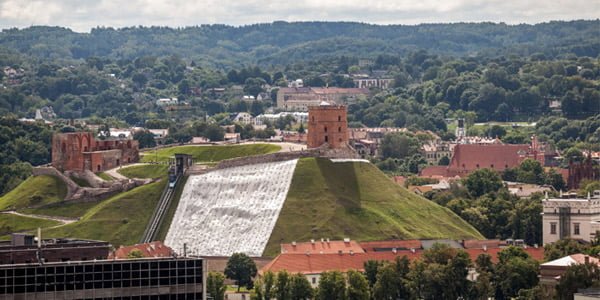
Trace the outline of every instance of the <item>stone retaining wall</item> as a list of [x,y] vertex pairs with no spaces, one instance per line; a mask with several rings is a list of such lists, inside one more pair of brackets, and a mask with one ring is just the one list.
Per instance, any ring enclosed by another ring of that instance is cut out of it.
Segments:
[[287,152],[279,152],[267,154],[244,157],[224,160],[218,163],[218,165],[213,169],[221,169],[241,166],[255,164],[283,161],[302,158],[311,157],[336,158],[360,158],[358,154],[353,149],[348,146],[347,148],[329,149],[326,144],[321,147],[306,150]]
[[78,184],[53,167],[36,167],[32,169],[32,173],[34,176],[47,175],[58,177],[60,179],[66,184],[67,188],[67,194],[65,199],[71,198],[76,192],[80,188]]

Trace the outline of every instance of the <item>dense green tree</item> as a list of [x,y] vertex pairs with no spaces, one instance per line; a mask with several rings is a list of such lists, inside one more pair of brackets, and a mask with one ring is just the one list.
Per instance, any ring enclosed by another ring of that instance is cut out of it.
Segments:
[[319,300],[346,300],[346,280],[341,272],[337,271],[322,272],[319,282],[319,285],[316,298]]
[[225,276],[218,272],[209,272],[209,273],[206,279],[206,290],[208,294],[213,298],[211,299],[220,300],[224,300],[225,298],[226,285],[224,284]]
[[307,278],[302,274],[298,273],[291,276],[289,283],[290,297],[289,299],[294,300],[303,300],[312,299],[313,295],[313,290]]
[[291,277],[290,275],[287,271],[283,270],[279,272],[278,271],[274,294],[274,298],[278,299],[287,300],[291,299],[291,284],[292,286]]
[[539,264],[528,255],[522,248],[510,247],[503,250],[498,253],[499,261],[496,267],[495,275],[496,289],[496,298],[504,299],[517,296],[520,290],[533,288],[534,286],[538,284],[538,270]]
[[574,294],[580,289],[591,288],[589,287],[600,285],[600,269],[596,263],[584,263],[582,264],[574,264],[567,268],[567,269],[561,276],[558,284],[556,288],[559,299],[570,300],[574,299]]
[[369,289],[372,291],[375,284],[377,280],[378,270],[382,264],[380,261],[373,260],[369,260],[364,263],[365,275],[369,285]]
[[402,159],[407,157],[417,152],[420,146],[419,141],[415,138],[405,134],[401,133],[393,133],[385,135],[381,144],[381,149],[384,158],[397,158]]
[[583,244],[576,240],[572,239],[562,239],[553,243],[549,243],[544,246],[544,259],[547,261],[555,260],[572,254],[583,253],[587,251],[590,246]]
[[467,176],[467,177],[464,181],[465,186],[473,197],[478,197],[483,195],[487,193],[494,192],[498,191],[503,185],[501,177],[495,171],[485,168],[476,170]]
[[369,300],[369,287],[368,282],[364,275],[357,271],[353,270],[349,270],[346,275],[348,279],[347,295],[346,300]]
[[226,277],[234,281],[238,287],[238,293],[241,286],[245,286],[249,289],[253,288],[252,287],[252,278],[256,276],[257,270],[256,265],[252,259],[243,253],[234,253],[229,259],[225,268],[224,273]]

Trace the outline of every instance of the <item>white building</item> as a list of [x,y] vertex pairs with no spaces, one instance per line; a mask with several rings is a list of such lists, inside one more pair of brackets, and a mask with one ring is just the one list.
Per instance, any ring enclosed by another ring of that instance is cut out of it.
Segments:
[[177,105],[178,103],[178,99],[174,97],[172,98],[164,98],[158,99],[155,104],[162,107],[163,106]]
[[279,112],[281,113],[273,114],[262,114],[256,117],[254,121],[255,126],[256,125],[262,125],[267,121],[272,123],[276,121],[281,118],[283,118],[289,115],[293,117],[296,123],[300,122],[301,123],[306,123],[308,119],[308,113],[306,112]]
[[543,206],[543,243],[546,244],[554,242],[564,238],[570,238],[590,241],[596,237],[596,232],[600,230],[600,191],[597,190],[586,198],[564,198],[561,191],[561,198],[550,198],[546,197],[542,202]]
[[241,112],[236,115],[237,116],[233,119],[233,123],[234,122],[245,125],[254,123],[254,119],[249,113],[245,112]]

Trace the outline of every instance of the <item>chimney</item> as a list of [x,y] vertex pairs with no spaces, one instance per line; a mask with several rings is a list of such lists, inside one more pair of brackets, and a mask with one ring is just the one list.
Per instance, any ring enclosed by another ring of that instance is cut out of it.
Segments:
[[349,254],[351,255],[355,255],[354,254],[353,250],[349,250]]
[[292,246],[295,247],[296,245],[296,241],[292,241]]
[[416,253],[416,252],[415,248],[411,248],[410,250],[412,253]]
[[37,241],[38,239],[37,244],[39,250],[41,247],[41,229],[42,228],[38,227],[37,234]]
[[345,244],[346,244],[350,243],[350,239],[348,238],[344,238],[343,240]]
[[539,246],[536,242],[534,245],[534,249],[535,247],[537,249]]
[[397,253],[397,248],[392,248],[392,251],[394,254]]
[[328,237],[326,240],[326,241],[329,245],[330,240]]
[[315,240],[313,239],[309,240],[312,242],[310,243],[314,245],[315,244]]
[[486,252],[487,252],[487,245],[483,245],[483,251]]
[[590,262],[589,256],[587,255],[585,255],[584,258],[584,262],[585,264],[589,264]]

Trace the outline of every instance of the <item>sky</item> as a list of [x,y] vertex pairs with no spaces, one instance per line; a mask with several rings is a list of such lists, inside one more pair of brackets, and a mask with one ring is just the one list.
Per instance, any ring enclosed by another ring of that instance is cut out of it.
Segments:
[[118,28],[138,25],[179,27],[206,24],[218,24],[241,25],[279,21],[354,21],[377,24],[405,24],[467,22],[491,21],[512,24],[527,23],[532,24],[554,20],[600,19],[600,0],[394,0],[298,0],[292,1],[270,0],[204,0],[200,1],[166,0],[0,0],[0,28],[28,27],[34,25],[46,25],[67,27],[79,32],[88,32],[92,28],[100,26]]

